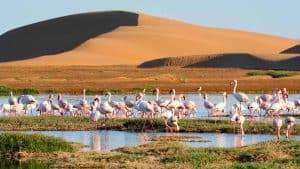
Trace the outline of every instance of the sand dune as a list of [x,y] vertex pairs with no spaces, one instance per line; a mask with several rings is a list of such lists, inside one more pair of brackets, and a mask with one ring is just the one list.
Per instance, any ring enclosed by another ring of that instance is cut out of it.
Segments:
[[62,53],[71,50],[92,38],[94,38],[104,33],[110,32],[121,26],[136,26],[138,23],[138,14],[119,11],[111,11],[107,12],[102,12],[82,14],[67,16],[33,24],[10,31],[0,36],[0,61],[10,61],[28,59],[45,55]]
[[[5,64],[40,65],[137,65],[150,60],[166,57],[186,56],[197,55],[209,55],[217,53],[265,53],[261,56],[266,60],[272,60],[272,56],[292,46],[298,45],[300,41],[268,35],[225,29],[203,27],[167,19],[139,14],[137,27],[135,21],[136,15],[132,13],[122,12],[117,12],[112,16],[111,12],[90,13],[91,16],[100,17],[107,22],[99,23],[100,29],[104,24],[115,25],[111,29],[104,31],[94,32],[93,36],[86,36],[75,43],[64,48],[64,53],[61,49],[52,51],[53,47],[53,43],[44,46],[40,45],[41,52],[45,48],[49,54],[38,56],[37,48],[30,46],[29,50],[35,54],[31,56],[22,53],[24,48],[18,45],[10,46],[6,42],[18,41],[23,32],[29,31],[33,34],[45,34],[47,30],[51,33],[52,29],[46,29],[48,24],[54,27],[63,25],[56,19],[52,20],[40,23],[21,28],[0,36],[0,51],[4,49],[3,44],[10,47],[4,52],[0,52],[0,58],[2,62],[15,60],[26,59],[21,61],[11,62]],[[72,32],[76,25],[85,25],[85,19],[88,18],[89,14],[72,15],[73,19],[76,23],[70,23],[68,28],[62,32],[54,31],[50,37],[58,37],[67,32]],[[94,24],[89,24],[85,26],[84,32],[94,28]],[[78,32],[74,31],[68,38],[76,38]],[[42,36],[39,40],[42,42],[50,40]],[[283,55],[281,59],[289,59],[290,55]],[[27,41],[22,41],[21,45],[25,45]],[[48,55],[52,53],[50,52],[59,54],[52,55]],[[126,21],[122,22],[125,17]],[[94,35],[98,33],[98,37]],[[71,16],[66,16],[65,19]],[[35,29],[30,29],[34,26]]]
[[[199,56],[189,56],[175,57],[161,58],[147,61],[139,65],[138,67],[143,68],[152,68],[173,66],[178,67],[186,67],[197,68],[204,67],[233,68],[256,69],[272,69],[295,70],[300,70],[300,55],[289,55],[285,54],[269,55],[255,55],[243,53],[233,53],[231,54],[205,55]],[[265,58],[273,58],[271,59],[267,59]]]
[[300,44],[299,44],[295,46],[294,46],[283,51],[280,53],[287,53],[296,54],[294,53],[300,54]]

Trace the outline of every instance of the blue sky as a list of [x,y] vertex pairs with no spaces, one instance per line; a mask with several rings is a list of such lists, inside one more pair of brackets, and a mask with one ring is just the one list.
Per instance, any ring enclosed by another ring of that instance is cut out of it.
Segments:
[[218,27],[234,29],[271,34],[296,39],[300,39],[300,24],[299,19],[300,13],[299,9],[300,5],[300,0],[211,0],[126,0],[1,0],[0,7],[0,35],[14,28],[44,20],[71,14],[86,12],[106,10],[124,10],[143,13],[158,16],[165,17],[200,25],[212,27]]

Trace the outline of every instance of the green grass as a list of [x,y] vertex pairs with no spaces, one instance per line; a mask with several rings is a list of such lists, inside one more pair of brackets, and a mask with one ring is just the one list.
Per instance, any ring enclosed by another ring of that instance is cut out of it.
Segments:
[[56,89],[54,88],[49,88],[50,89],[46,90],[46,93],[51,94],[56,94],[60,92]]
[[298,74],[297,72],[285,71],[278,71],[272,70],[270,71],[256,71],[248,72],[247,75],[250,76],[262,76],[267,75],[272,77],[273,78],[280,78],[293,76]]
[[31,135],[29,135],[18,133],[2,133],[4,134],[0,134],[0,152],[3,153],[13,153],[22,151],[31,152],[46,152],[63,151],[70,152],[74,150],[71,144],[67,142],[60,138],[56,138],[54,137],[35,134]]
[[98,95],[96,94],[101,95],[103,95],[108,92],[109,92],[114,95],[118,95],[123,94],[123,90],[122,89],[114,88],[109,89],[105,90],[98,90],[90,88],[87,88],[86,90],[86,94],[89,95]]
[[18,161],[20,160],[3,159],[0,158],[0,168],[7,169],[23,169],[21,168],[28,169],[38,169],[45,168],[43,169],[50,168],[51,168],[53,162],[52,161],[42,162],[35,160],[20,161],[22,162]]
[[186,83],[187,81],[187,77],[184,75],[180,75],[174,74],[173,76],[175,77],[178,82],[182,83]]
[[39,94],[39,91],[37,89],[29,88],[13,88],[6,86],[0,86],[0,95],[2,96],[6,96],[10,95],[11,90],[13,93],[13,94],[17,95],[28,94]]
[[136,92],[141,92],[145,89],[146,89],[146,93],[152,93],[152,92],[156,87],[155,86],[147,85],[140,85],[135,87],[132,89],[132,90]]
[[[155,161],[159,161],[155,165],[170,168],[220,168],[238,168],[236,169],[259,168],[269,169],[276,168],[290,168],[295,169],[300,167],[300,156],[299,158],[300,149],[298,149],[300,145],[300,141],[288,140],[276,141],[278,140],[273,140],[237,148],[191,148],[183,145],[177,142],[152,142],[147,144],[134,147],[125,147],[115,150],[118,152],[125,154],[137,155],[142,156],[146,159],[150,157],[156,157]],[[174,150],[172,151],[166,151],[168,150]]]
[[[18,119],[14,117],[6,118],[8,117],[0,117],[0,130],[55,130],[53,131],[62,130],[95,130],[94,126],[92,125],[87,117],[65,117],[62,121],[61,117],[53,116],[49,116],[47,119],[42,117],[22,117]],[[199,119],[182,119],[179,121],[180,131],[183,132],[201,132],[224,133],[230,133],[234,132],[232,124],[229,120],[221,120]],[[140,131],[142,125],[145,121],[145,119],[136,118],[134,119],[109,119],[106,123],[108,129],[120,130],[135,131]],[[245,134],[266,133],[273,134],[275,131],[270,122],[252,122],[246,121],[244,126]],[[165,126],[163,120],[159,118],[155,118],[157,119],[153,119],[153,127],[154,131],[165,131]],[[151,121],[148,118],[146,121],[146,128],[148,131],[152,131]],[[300,124],[296,124],[293,128],[295,134],[300,134]],[[105,128],[100,124],[104,124],[104,119],[98,119],[98,129]],[[284,132],[285,124],[282,128],[282,133]],[[235,133],[238,127],[236,125]]]

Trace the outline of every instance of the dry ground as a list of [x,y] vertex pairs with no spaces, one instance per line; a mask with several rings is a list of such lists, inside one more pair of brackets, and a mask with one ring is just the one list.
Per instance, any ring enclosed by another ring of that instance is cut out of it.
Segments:
[[274,79],[269,76],[248,76],[247,73],[254,70],[250,70],[225,68],[178,68],[174,67],[166,68],[144,69],[139,69],[134,66],[50,66],[44,67],[40,66],[0,66],[0,85],[5,85],[18,88],[35,88],[45,93],[49,89],[55,89],[58,91],[66,93],[78,93],[84,88],[96,90],[120,89],[124,92],[134,92],[139,89],[146,88],[150,90],[154,87],[159,87],[163,93],[174,87],[178,92],[196,92],[196,88],[202,86],[204,91],[212,92],[227,91],[231,91],[230,80],[239,79],[238,91],[251,92],[273,91],[276,88],[286,87],[291,92],[300,92],[300,75],[289,77]]

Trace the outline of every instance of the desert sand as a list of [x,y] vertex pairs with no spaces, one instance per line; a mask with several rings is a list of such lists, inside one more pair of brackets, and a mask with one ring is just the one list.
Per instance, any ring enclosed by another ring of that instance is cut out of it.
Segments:
[[232,68],[191,68],[169,67],[150,69],[147,68],[141,69],[134,66],[45,66],[21,66],[0,66],[0,84],[16,88],[32,88],[37,89],[41,92],[46,92],[50,89],[54,89],[59,92],[75,94],[80,94],[83,88],[95,91],[99,91],[97,94],[101,94],[101,91],[114,90],[120,90],[125,93],[130,92],[134,93],[142,90],[146,88],[147,92],[151,92],[156,87],[160,88],[162,93],[168,93],[170,89],[175,88],[179,93],[184,92],[191,92],[196,93],[199,86],[202,86],[204,92],[217,92],[222,93],[223,91],[232,92],[232,87],[229,83],[234,79],[239,80],[238,91],[263,93],[266,92],[272,93],[273,89],[286,87],[290,93],[296,92],[300,93],[300,72],[296,75],[290,77],[278,78],[273,78],[270,76],[248,76],[247,73],[255,70],[251,70]]
[[[73,15],[38,23],[14,30],[5,34],[0,37],[0,45],[2,40],[2,44],[16,40],[23,36],[11,36],[21,34],[22,35],[29,31],[34,35],[39,33],[52,32],[51,37],[78,38],[75,44],[62,46],[65,47],[51,52],[52,47],[57,39],[53,38],[40,39],[40,41],[54,41],[51,43],[45,43],[49,46],[42,46],[37,45],[36,50],[40,50],[47,53],[56,53],[51,55],[31,56],[29,55],[25,57],[19,51],[18,56],[9,56],[9,57],[26,60],[5,62],[6,65],[71,65],[84,65],[88,66],[105,65],[137,65],[150,60],[167,57],[198,55],[205,56],[209,55],[233,53],[249,53],[266,60],[274,60],[274,58],[286,59],[297,56],[293,55],[284,55],[278,56],[280,52],[292,47],[298,45],[300,41],[291,39],[267,35],[242,31],[203,27],[163,18],[141,14],[137,15],[133,13],[117,11],[112,12],[103,12]],[[94,30],[93,25],[99,19],[104,23],[95,25],[102,31]],[[86,35],[80,32],[89,31],[89,28],[94,31],[92,35]],[[7,57],[0,53],[0,57],[4,62]],[[70,29],[63,31],[57,31],[58,28]],[[111,25],[110,27],[103,29],[103,25]],[[85,36],[83,39],[76,36]],[[52,29],[46,30],[50,25]],[[17,47],[16,51],[21,50]],[[90,22],[85,20],[90,19]]]

